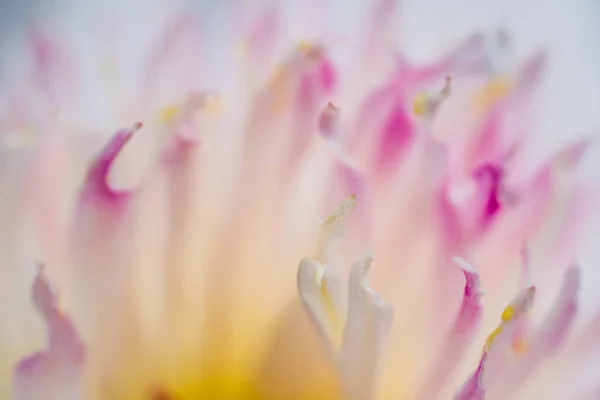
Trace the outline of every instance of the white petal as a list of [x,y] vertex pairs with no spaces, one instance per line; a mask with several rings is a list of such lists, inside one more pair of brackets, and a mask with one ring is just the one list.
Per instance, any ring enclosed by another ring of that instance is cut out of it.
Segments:
[[380,360],[391,329],[393,314],[391,306],[380,298],[378,294],[369,286],[366,276],[374,256],[368,251],[352,268],[349,280],[348,305],[348,314],[343,339],[342,348],[339,361],[341,374],[349,397],[353,399],[372,399],[374,395]]
[[298,291],[304,307],[312,322],[315,326],[324,343],[333,354],[340,346],[343,322],[342,318],[341,307],[340,283],[338,279],[330,268],[321,266],[321,264],[314,260],[306,258],[301,261],[299,266],[297,278]]

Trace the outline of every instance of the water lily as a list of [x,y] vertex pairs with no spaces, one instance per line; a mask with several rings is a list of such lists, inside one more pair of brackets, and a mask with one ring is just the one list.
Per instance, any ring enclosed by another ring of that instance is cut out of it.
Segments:
[[510,36],[504,31],[476,32],[457,42],[430,64],[416,64],[394,45],[391,34],[399,5],[394,0],[379,0],[366,17],[365,43],[350,43],[357,48],[355,62],[338,66],[331,54],[339,44],[332,35],[291,45],[282,38],[285,27],[276,4],[239,18],[234,29],[236,62],[230,69],[232,91],[216,92],[204,75],[206,46],[193,13],[176,14],[144,53],[143,65],[116,53],[120,30],[96,32],[92,57],[83,56],[40,25],[29,29],[16,83],[2,92],[1,135],[2,280],[0,370],[2,395],[15,399],[416,399],[597,398],[600,388],[598,378],[585,376],[597,346],[598,321],[580,318],[579,293],[582,272],[574,260],[580,223],[591,201],[573,173],[590,142],[586,139],[568,145],[533,169],[526,168],[535,95],[550,53],[538,52],[519,62],[511,62]]

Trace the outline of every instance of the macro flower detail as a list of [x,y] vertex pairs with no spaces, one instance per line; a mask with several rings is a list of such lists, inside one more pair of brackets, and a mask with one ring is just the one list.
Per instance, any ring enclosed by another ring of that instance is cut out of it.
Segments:
[[[210,399],[312,400],[443,399],[469,400],[520,399],[596,399],[600,390],[600,379],[591,370],[598,347],[598,314],[589,319],[581,310],[581,287],[587,273],[575,262],[582,222],[589,213],[591,196],[574,174],[591,143],[589,138],[574,140],[531,167],[528,143],[536,143],[534,104],[552,53],[540,51],[515,63],[510,34],[502,30],[475,32],[461,39],[431,63],[415,63],[392,39],[400,6],[395,0],[376,0],[367,14],[363,44],[355,37],[338,40],[327,24],[315,40],[290,40],[282,6],[274,1],[261,10],[234,9],[222,43],[208,38],[208,30],[191,11],[175,14],[161,8],[159,34],[144,33],[146,45],[135,43],[136,54],[123,44],[142,21],[115,21],[108,34],[104,19],[94,15],[84,48],[61,30],[35,26],[15,42],[27,53],[0,92],[0,212],[6,220],[0,230],[0,260],[3,264],[0,297],[0,397],[18,400],[187,400]],[[345,46],[351,49],[351,62],[340,61],[338,49]],[[210,58],[215,46],[228,62]],[[311,2],[305,9],[326,14]]]

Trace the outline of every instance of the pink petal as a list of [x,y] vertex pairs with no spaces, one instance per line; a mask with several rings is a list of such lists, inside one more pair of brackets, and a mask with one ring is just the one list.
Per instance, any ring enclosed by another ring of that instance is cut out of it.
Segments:
[[494,382],[496,385],[490,387],[490,391],[497,391],[505,395],[516,393],[546,358],[550,357],[559,349],[573,325],[578,311],[577,297],[580,284],[580,273],[578,267],[573,266],[565,275],[562,288],[557,301],[550,313],[540,327],[535,329],[530,333],[526,352],[511,365],[506,367],[506,372]]
[[26,184],[28,204],[32,213],[38,239],[42,247],[44,259],[53,263],[65,262],[60,258],[65,255],[68,231],[68,227],[62,212],[63,202],[69,189],[67,179],[69,170],[66,139],[56,126],[51,126],[44,132],[32,162]]
[[454,396],[454,400],[485,400],[485,392],[482,381],[482,378],[486,361],[487,361],[488,353],[484,351],[483,353],[478,366],[474,373],[471,375],[465,383]]
[[167,165],[178,162],[190,150],[201,144],[202,140],[202,135],[206,134],[204,126],[202,126],[199,117],[204,117],[204,111],[202,108],[206,103],[208,94],[204,93],[195,93],[188,96],[183,105],[179,116],[172,122],[168,123],[164,129],[168,134],[172,135],[163,154],[163,160]]
[[414,128],[405,105],[401,100],[396,100],[392,110],[385,120],[381,130],[379,142],[375,150],[374,159],[374,172],[383,172],[394,168],[408,150],[411,144],[415,134]]
[[494,105],[478,130],[470,140],[467,146],[465,157],[472,167],[487,163],[502,163],[507,161],[522,145],[527,138],[530,130],[529,121],[534,94],[545,66],[546,56],[543,52],[534,56],[523,65],[515,79],[514,88],[505,98],[499,100],[498,104]]
[[243,148],[247,154],[248,171],[266,163],[279,166],[276,171],[281,177],[283,184],[287,184],[289,175],[295,171],[312,141],[316,138],[315,131],[321,107],[328,99],[335,87],[335,79],[331,75],[333,67],[329,58],[324,49],[318,46],[307,46],[309,47],[296,49],[279,68],[277,73],[253,103],[255,108],[251,112],[249,125]]
[[244,35],[248,44],[252,61],[256,63],[264,62],[268,59],[275,47],[279,38],[280,22],[280,11],[278,5],[272,2],[263,9],[256,19],[252,20]]
[[339,109],[330,102],[329,102],[320,114],[318,122],[319,131],[324,138],[331,138],[336,136],[339,134],[340,118],[340,113]]
[[88,170],[85,186],[82,193],[82,199],[97,205],[104,205],[117,206],[121,204],[129,198],[130,192],[119,192],[112,188],[108,181],[108,176],[115,160],[129,140],[131,139],[135,132],[141,128],[142,124],[137,122],[132,129],[126,129],[118,131],[107,144],[101,152],[96,158]]
[[505,364],[505,355],[504,353],[519,325],[520,319],[528,313],[532,308],[535,295],[535,287],[528,287],[518,293],[516,297],[508,305],[503,312],[500,324],[489,336],[483,349],[482,357],[477,368],[455,395],[455,399],[465,400],[478,399],[483,400],[487,390],[485,386],[489,386],[489,381],[499,376]]
[[71,320],[58,309],[56,296],[41,268],[33,283],[32,294],[34,302],[45,322],[48,330],[49,338],[47,349],[32,355],[20,361],[14,369],[12,399],[19,400],[36,400],[40,399],[57,400],[81,400],[85,399],[83,379],[83,367],[85,359],[85,349]]
[[[432,369],[423,384],[417,398],[429,399],[438,396],[439,392],[451,377],[454,370],[467,350],[471,339],[476,332],[482,315],[483,308],[481,302],[482,292],[479,276],[473,267],[461,258],[454,258],[454,262],[461,268],[466,280],[462,304],[450,331],[443,336],[443,343],[438,352],[438,356],[434,361]],[[479,381],[481,372],[478,367],[479,372],[475,372],[476,377],[472,383],[475,389],[480,385]]]
[[429,65],[419,66],[410,65],[409,61],[402,56],[398,56],[398,80],[404,80],[408,94],[412,94],[423,89],[428,86],[439,81],[446,76],[458,77],[470,74],[487,72],[488,64],[488,59],[485,44],[485,36],[480,33],[475,33],[466,38],[439,61],[433,63]]

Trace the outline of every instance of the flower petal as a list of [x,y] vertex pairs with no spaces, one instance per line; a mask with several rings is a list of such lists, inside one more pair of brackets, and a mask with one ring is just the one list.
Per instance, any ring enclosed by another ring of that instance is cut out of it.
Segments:
[[454,396],[454,400],[485,400],[485,391],[483,385],[482,380],[484,369],[485,364],[487,360],[488,354],[487,352],[483,352],[483,353],[478,366],[474,373],[471,375],[465,383]]
[[439,392],[451,377],[454,370],[468,348],[471,338],[477,330],[482,314],[483,308],[481,302],[482,292],[479,276],[475,269],[462,258],[456,257],[452,260],[460,267],[465,276],[466,281],[464,290],[463,301],[450,331],[444,335],[443,342],[433,366],[422,386],[417,398],[432,399],[439,395]]
[[320,114],[318,122],[319,131],[324,138],[328,139],[339,135],[340,116],[339,107],[334,106],[330,101]]
[[142,127],[142,124],[138,122],[130,129],[121,130],[116,133],[93,162],[88,171],[85,186],[82,193],[82,200],[96,204],[111,205],[115,206],[122,203],[129,197],[129,193],[116,191],[108,182],[108,177],[111,168],[115,160],[129,140],[133,137],[134,133]]
[[487,376],[495,377],[498,369],[504,365],[504,350],[510,343],[512,337],[519,325],[518,326],[519,319],[528,313],[532,307],[535,294],[535,287],[532,286],[520,291],[504,310],[501,317],[501,321],[497,328],[488,336],[486,343],[483,348],[482,356],[477,368],[455,395],[454,400],[483,400],[485,396],[486,390],[485,386],[489,384]]
[[340,283],[338,279],[330,268],[321,266],[318,262],[310,259],[303,259],[300,264],[298,271],[298,277],[297,281],[299,294],[305,309],[328,351],[334,356],[341,343],[342,327],[343,322],[341,312],[342,308],[340,304],[341,298],[340,287]]
[[350,399],[371,399],[375,394],[380,365],[386,343],[390,332],[393,319],[393,311],[389,303],[383,300],[379,296],[370,286],[367,280],[367,274],[373,260],[373,254],[368,251],[352,268],[349,279],[348,302],[348,311],[339,361],[342,378]]
[[32,286],[32,293],[33,301],[45,322],[48,331],[49,339],[47,349],[34,354],[20,361],[15,368],[13,380],[13,386],[12,399],[17,400],[35,400],[39,399],[58,400],[81,400],[85,399],[83,379],[83,367],[85,360],[85,349],[71,320],[59,310],[56,295],[50,285],[41,267]]
[[550,313],[540,327],[533,330],[529,336],[528,347],[523,354],[507,367],[505,372],[490,384],[490,393],[508,395],[518,392],[528,379],[536,370],[543,360],[552,356],[564,341],[567,334],[572,327],[578,310],[578,305],[576,300],[580,284],[580,273],[577,266],[572,266],[565,275],[562,288],[557,301]]

